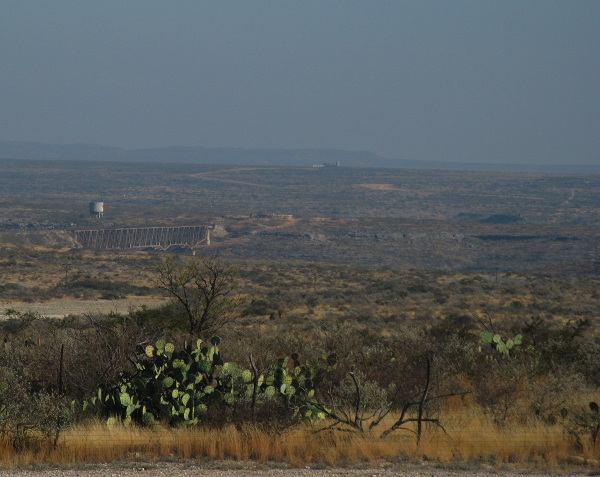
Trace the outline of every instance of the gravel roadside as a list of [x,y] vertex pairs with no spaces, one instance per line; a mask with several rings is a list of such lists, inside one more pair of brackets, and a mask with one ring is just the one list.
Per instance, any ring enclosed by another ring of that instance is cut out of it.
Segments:
[[225,462],[221,465],[189,463],[114,464],[87,466],[80,466],[69,469],[36,468],[28,469],[0,469],[0,477],[11,476],[66,477],[86,476],[93,477],[137,477],[141,476],[150,477],[166,476],[177,477],[202,477],[206,476],[233,477],[242,477],[246,476],[257,477],[335,477],[339,476],[352,477],[390,477],[395,476],[418,477],[514,477],[526,475],[547,476],[569,475],[574,477],[597,474],[583,473],[519,472],[515,471],[491,470],[453,470],[424,465],[393,466],[382,468],[363,468],[359,469],[341,468],[314,469],[309,467],[293,468],[266,468],[260,465],[244,464],[236,463],[236,468],[230,468],[234,464]]

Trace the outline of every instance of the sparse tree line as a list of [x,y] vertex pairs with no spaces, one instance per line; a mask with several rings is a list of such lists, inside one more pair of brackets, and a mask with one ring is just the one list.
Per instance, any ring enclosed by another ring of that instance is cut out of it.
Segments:
[[217,426],[248,423],[280,429],[310,423],[316,432],[367,432],[384,438],[393,433],[411,432],[418,442],[423,433],[435,428],[444,431],[444,402],[451,399],[463,406],[479,406],[498,427],[516,420],[562,426],[574,447],[599,446],[600,418],[596,401],[579,402],[582,391],[600,392],[600,337],[590,334],[589,321],[583,318],[556,327],[537,317],[505,329],[490,316],[477,316],[466,310],[429,326],[405,325],[384,336],[363,324],[342,318],[313,326],[302,333],[275,334],[262,327],[235,324],[245,306],[236,295],[236,270],[218,259],[197,257],[185,262],[169,257],[157,271],[157,284],[172,296],[171,304],[159,309],[143,309],[122,315],[70,317],[59,321],[20,314],[0,324],[3,341],[0,357],[0,437],[18,448],[59,444],[60,431],[72,423],[92,418],[143,426]]

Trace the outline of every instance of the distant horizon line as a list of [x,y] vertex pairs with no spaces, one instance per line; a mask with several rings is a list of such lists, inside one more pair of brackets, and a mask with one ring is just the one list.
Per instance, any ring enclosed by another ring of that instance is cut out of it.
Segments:
[[[264,153],[311,153],[315,154],[332,153],[358,155],[365,155],[377,164],[356,164],[356,156],[349,165],[342,162],[342,166],[359,167],[413,167],[419,169],[444,168],[448,167],[453,170],[459,170],[464,167],[468,170],[482,170],[490,168],[494,171],[507,171],[513,170],[524,172],[539,172],[561,170],[583,170],[575,173],[589,173],[596,174],[600,173],[600,163],[570,163],[494,162],[486,162],[463,160],[459,161],[440,159],[433,160],[425,159],[412,159],[384,156],[378,153],[365,149],[348,149],[332,147],[250,147],[234,146],[170,145],[135,147],[127,147],[87,142],[54,142],[15,140],[0,140],[0,158],[5,159],[78,160],[94,160],[92,159],[65,157],[58,155],[38,155],[40,151],[37,151],[36,157],[15,157],[16,152],[7,155],[3,149],[7,146],[42,147],[57,148],[84,148],[97,149],[116,152],[129,153],[158,152],[166,150],[217,152]],[[122,157],[107,158],[109,160],[117,160],[122,159],[129,162],[135,158]],[[171,162],[154,158],[151,162]],[[29,155],[33,152],[22,151],[21,154]],[[191,162],[189,158],[182,162]],[[206,163],[204,159],[201,163]]]

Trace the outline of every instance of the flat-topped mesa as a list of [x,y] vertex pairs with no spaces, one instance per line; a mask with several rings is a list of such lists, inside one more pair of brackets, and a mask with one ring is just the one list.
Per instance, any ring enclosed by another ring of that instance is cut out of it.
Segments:
[[73,235],[76,241],[85,248],[102,249],[122,249],[152,247],[166,249],[172,246],[187,246],[191,248],[204,244],[210,246],[210,229],[214,226],[202,225],[192,226],[150,227],[126,228],[117,228],[74,230]]

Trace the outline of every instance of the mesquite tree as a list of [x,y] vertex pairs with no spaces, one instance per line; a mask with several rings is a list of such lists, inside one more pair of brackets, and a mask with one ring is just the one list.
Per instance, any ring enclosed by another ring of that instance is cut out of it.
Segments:
[[235,294],[237,270],[218,258],[210,257],[195,256],[186,262],[175,257],[169,257],[162,262],[158,269],[157,286],[168,292],[179,307],[186,320],[189,333],[194,336],[201,337],[206,337],[210,336],[226,325],[238,319],[238,299]]

